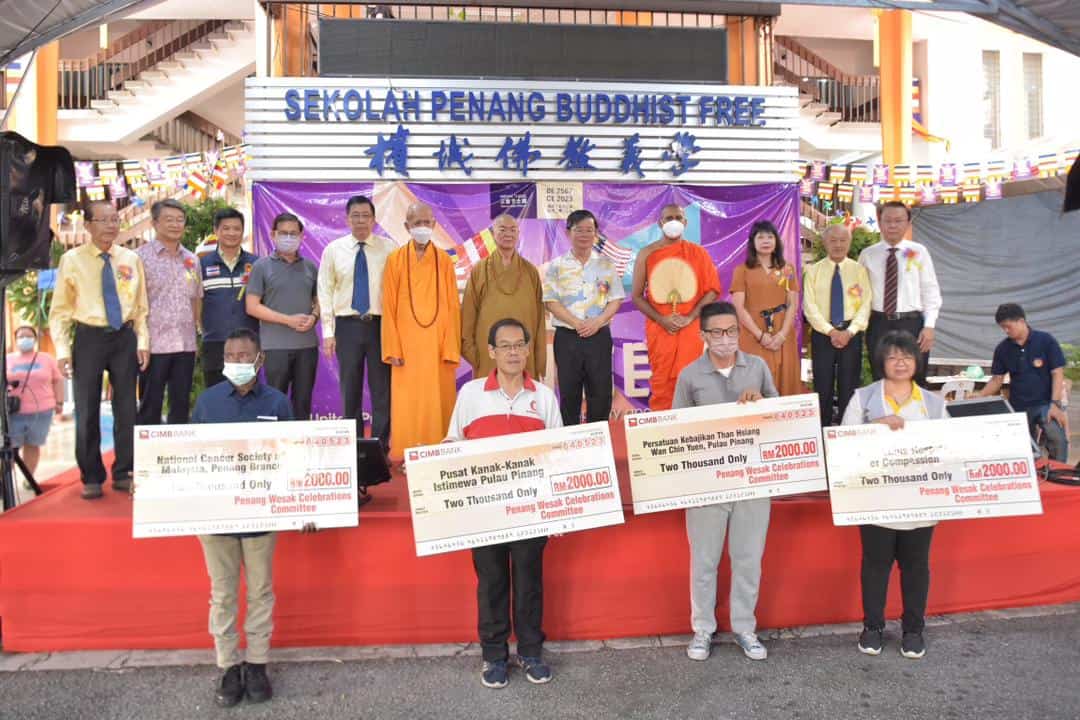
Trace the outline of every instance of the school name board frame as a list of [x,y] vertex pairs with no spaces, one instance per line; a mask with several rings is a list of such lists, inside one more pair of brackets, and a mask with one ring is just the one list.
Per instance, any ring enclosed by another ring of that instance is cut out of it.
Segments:
[[246,139],[250,157],[248,172],[252,180],[497,182],[514,180],[567,181],[688,182],[698,184],[792,183],[798,154],[798,101],[796,88],[694,84],[564,82],[411,78],[249,78],[245,85]]

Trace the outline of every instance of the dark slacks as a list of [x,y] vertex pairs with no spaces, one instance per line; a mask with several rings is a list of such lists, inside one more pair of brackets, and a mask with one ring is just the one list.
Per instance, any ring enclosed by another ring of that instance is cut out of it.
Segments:
[[837,409],[836,423],[841,420],[851,396],[860,385],[862,356],[862,334],[855,335],[843,349],[833,347],[830,337],[811,330],[812,369],[814,390],[819,396],[821,415],[822,426],[833,425],[833,404],[835,398]]
[[225,380],[223,373],[224,363],[224,341],[204,341],[202,345],[201,362],[203,371],[204,385],[207,389]]
[[862,548],[861,583],[865,626],[872,629],[883,629],[885,624],[885,609],[889,579],[894,560],[899,566],[903,604],[902,627],[904,633],[923,631],[930,577],[929,552],[934,526],[909,530],[895,530],[873,525],[862,525],[860,531]]
[[130,478],[133,470],[133,437],[136,412],[136,386],[138,370],[136,335],[129,324],[116,331],[77,324],[72,345],[72,356],[76,429],[76,457],[83,484],[104,484],[106,472],[101,454],[100,408],[104,373],[108,371],[112,390],[113,429],[115,458],[112,468],[113,480]]
[[604,327],[591,337],[582,338],[573,329],[558,327],[555,332],[553,346],[560,396],[560,409],[564,425],[581,424],[581,403],[583,391],[586,404],[586,422],[608,421],[612,404],[612,339],[609,327]]
[[338,316],[335,321],[336,354],[339,365],[339,373],[344,417],[354,419],[361,418],[357,424],[358,438],[363,436],[362,403],[363,384],[366,364],[367,378],[371,401],[371,437],[380,439],[384,447],[388,447],[390,423],[390,365],[382,361],[381,344],[381,318],[375,316],[369,320],[363,320],[358,317]]
[[511,631],[511,588],[513,595],[513,629],[518,641],[518,655],[530,657],[540,657],[545,636],[542,630],[543,600],[543,552],[547,542],[545,537],[475,548],[471,551],[478,582],[478,627],[483,660],[491,662],[508,659],[508,641]]
[[140,401],[137,414],[137,422],[141,425],[160,425],[166,389],[168,394],[169,408],[167,419],[168,424],[187,424],[190,416],[190,396],[192,388],[195,363],[195,352],[179,352],[177,353],[151,354],[149,367],[139,375],[139,385]]
[[264,350],[264,366],[267,384],[290,396],[294,420],[310,420],[312,396],[319,356],[318,347],[287,350]]
[[[872,312],[866,335],[867,354],[871,365],[872,376],[875,381],[883,378],[883,369],[878,367],[875,361],[875,352],[879,339],[892,330],[908,331],[916,340],[924,325],[923,316],[889,319],[884,313]],[[929,359],[929,353],[923,353],[921,367],[914,379],[919,384],[925,386],[926,382],[926,371]]]

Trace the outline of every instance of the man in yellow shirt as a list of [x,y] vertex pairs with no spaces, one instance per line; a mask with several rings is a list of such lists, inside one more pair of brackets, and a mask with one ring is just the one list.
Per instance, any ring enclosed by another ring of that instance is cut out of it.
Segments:
[[120,492],[129,492],[133,467],[133,438],[136,409],[135,389],[138,370],[146,370],[149,364],[148,300],[143,267],[137,253],[115,244],[119,233],[119,219],[116,209],[108,201],[94,201],[85,208],[85,222],[92,242],[67,251],[60,259],[50,314],[50,328],[60,370],[67,377],[75,377],[76,457],[84,485],[82,495],[84,499],[101,498],[106,475],[100,448],[100,409],[103,373],[108,372],[112,389],[115,459],[112,467],[113,489]]
[[839,224],[827,227],[821,239],[828,256],[806,269],[803,287],[804,313],[811,327],[811,348],[814,391],[819,395],[822,425],[833,425],[833,401],[836,396],[838,408],[837,420],[842,417],[853,392],[860,386],[862,338],[868,324],[871,307],[869,275],[865,267],[848,257],[852,237],[847,227]]

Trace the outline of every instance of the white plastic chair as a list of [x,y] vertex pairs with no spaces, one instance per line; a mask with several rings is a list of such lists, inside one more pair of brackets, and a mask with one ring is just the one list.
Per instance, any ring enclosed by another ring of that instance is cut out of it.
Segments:
[[968,395],[974,391],[975,383],[973,380],[950,380],[943,385],[940,392],[943,397],[947,400],[960,400],[965,399]]

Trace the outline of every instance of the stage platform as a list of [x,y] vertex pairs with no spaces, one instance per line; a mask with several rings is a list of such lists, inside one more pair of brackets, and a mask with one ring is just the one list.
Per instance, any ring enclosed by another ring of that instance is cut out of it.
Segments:
[[[131,537],[131,498],[107,490],[104,500],[82,501],[75,471],[47,483],[46,494],[0,516],[0,643],[9,652],[211,647],[207,626],[209,587],[199,543],[192,537],[133,541]],[[374,500],[361,510],[360,528],[281,534],[275,560],[276,605],[274,642],[275,646],[322,646],[467,642],[476,639],[475,579],[468,551],[419,559],[414,554],[404,478],[373,489]],[[688,550],[682,510],[635,517],[627,504],[625,525],[551,538],[545,560],[545,627],[550,639],[594,639],[689,632]],[[1044,516],[946,522],[938,526],[932,550],[931,614],[1080,601],[1080,488],[1042,483]],[[759,626],[769,628],[860,620],[858,529],[832,527],[827,497],[821,494],[774,501],[758,608]],[[720,572],[720,623],[727,628],[727,559]],[[899,615],[899,590],[896,575],[890,588],[889,617]],[[619,457],[620,482],[624,500],[629,501],[625,457]],[[611,426],[616,448],[624,448],[621,425]]]

